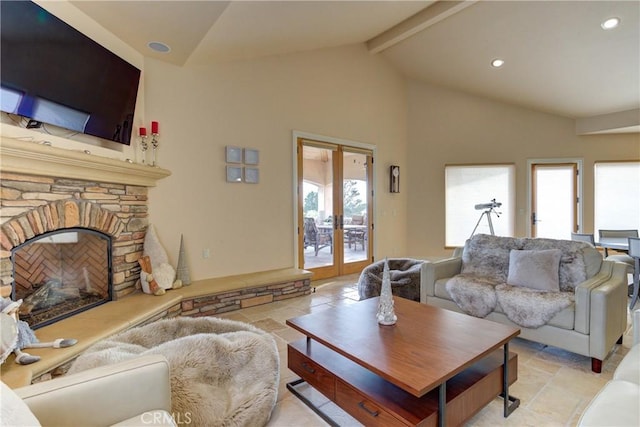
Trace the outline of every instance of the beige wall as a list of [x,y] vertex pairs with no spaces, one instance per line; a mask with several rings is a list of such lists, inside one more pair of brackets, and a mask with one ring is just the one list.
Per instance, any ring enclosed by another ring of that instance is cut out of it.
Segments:
[[[346,47],[201,67],[178,67],[154,60],[145,60],[146,117],[160,122],[161,141],[159,164],[174,173],[150,191],[150,219],[175,262],[181,232],[184,236],[189,265],[193,280],[293,266],[295,253],[294,241],[293,150],[292,134],[294,130],[375,145],[377,150],[375,168],[378,191],[376,201],[376,253],[377,257],[399,255],[406,251],[406,191],[399,194],[387,193],[388,165],[394,164],[406,165],[406,90],[404,80],[379,57],[369,54],[361,44]],[[225,183],[225,145],[257,148],[260,152],[260,183],[256,185]],[[203,260],[201,251],[210,247],[211,257]]]
[[444,248],[445,228],[444,165],[452,163],[514,163],[516,167],[516,216],[515,231],[518,236],[526,236],[528,219],[527,206],[527,159],[556,158],[581,158],[584,162],[584,229],[588,232],[593,229],[593,161],[605,160],[640,159],[640,135],[632,134],[576,136],[574,120],[530,110],[431,85],[410,81],[407,85],[408,108],[409,170],[405,182],[410,194],[408,205],[408,250],[411,255],[438,256],[452,253]]

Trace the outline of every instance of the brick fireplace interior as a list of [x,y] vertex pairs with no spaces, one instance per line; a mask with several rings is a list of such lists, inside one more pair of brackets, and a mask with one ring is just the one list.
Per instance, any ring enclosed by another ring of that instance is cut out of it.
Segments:
[[17,247],[12,251],[13,277],[13,285],[12,300],[24,300],[19,311],[20,319],[27,322],[34,330],[41,327],[111,300],[111,238],[106,235],[86,228],[72,228],[43,234]]

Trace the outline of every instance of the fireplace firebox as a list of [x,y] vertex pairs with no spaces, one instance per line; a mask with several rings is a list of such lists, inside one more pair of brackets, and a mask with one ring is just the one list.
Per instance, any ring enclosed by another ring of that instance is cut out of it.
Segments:
[[25,321],[34,329],[41,327],[112,300],[112,271],[111,236],[88,228],[67,228],[41,234],[12,249],[11,259],[13,267],[13,277],[12,300],[23,300],[19,313],[20,319]]

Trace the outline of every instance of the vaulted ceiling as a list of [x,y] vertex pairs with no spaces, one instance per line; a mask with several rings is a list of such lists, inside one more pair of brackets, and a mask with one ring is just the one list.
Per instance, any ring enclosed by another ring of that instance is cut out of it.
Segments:
[[[575,119],[586,126],[604,120],[618,125],[603,131],[636,132],[640,130],[640,1],[255,1],[71,1],[75,6],[144,55],[182,66],[208,64],[319,49],[364,42],[372,55],[381,55],[407,77],[530,108]],[[610,17],[620,18],[619,27],[609,30],[601,29],[601,22]],[[165,43],[172,50],[159,54],[147,46],[152,41]],[[505,61],[501,68],[493,68],[490,63],[496,57]]]

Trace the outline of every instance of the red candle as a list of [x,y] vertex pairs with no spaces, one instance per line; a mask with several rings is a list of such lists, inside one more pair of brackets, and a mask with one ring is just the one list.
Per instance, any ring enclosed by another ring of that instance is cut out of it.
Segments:
[[159,126],[157,121],[152,121],[151,124],[152,133],[154,134],[158,134],[159,133],[158,130]]
[[147,135],[147,131],[145,127],[140,127],[139,132],[140,136],[145,136]]

